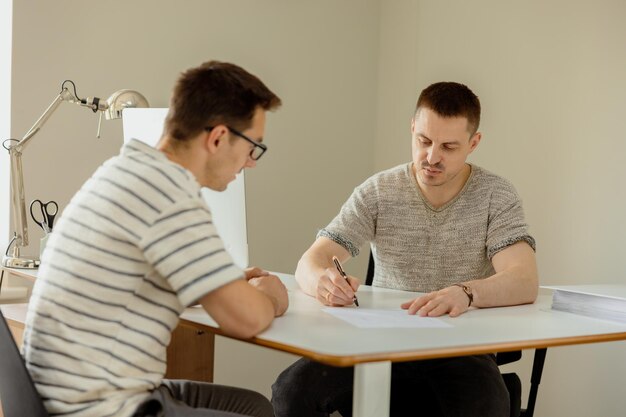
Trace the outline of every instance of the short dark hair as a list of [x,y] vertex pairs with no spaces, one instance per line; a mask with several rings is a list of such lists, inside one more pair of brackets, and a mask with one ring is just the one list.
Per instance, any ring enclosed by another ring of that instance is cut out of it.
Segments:
[[480,122],[481,106],[478,98],[466,85],[454,82],[438,82],[429,86],[422,91],[417,102],[415,112],[416,117],[421,108],[428,108],[443,117],[465,117],[468,121],[468,128],[472,135],[477,132]]
[[182,141],[192,138],[209,126],[220,124],[226,124],[240,130],[244,130],[250,127],[257,106],[265,110],[273,110],[281,105],[281,100],[258,78],[237,65],[216,61],[209,61],[182,73],[176,83],[170,102],[170,108],[165,121],[165,133],[174,139]]

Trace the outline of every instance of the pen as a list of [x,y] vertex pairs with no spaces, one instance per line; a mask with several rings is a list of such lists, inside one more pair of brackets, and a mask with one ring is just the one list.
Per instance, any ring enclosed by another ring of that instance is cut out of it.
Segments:
[[[348,283],[350,283],[349,282],[348,278],[341,265],[337,257],[333,255],[333,261],[337,269],[341,276],[345,278]],[[356,293],[353,298],[353,301],[356,306],[359,307],[358,298],[357,300]]]

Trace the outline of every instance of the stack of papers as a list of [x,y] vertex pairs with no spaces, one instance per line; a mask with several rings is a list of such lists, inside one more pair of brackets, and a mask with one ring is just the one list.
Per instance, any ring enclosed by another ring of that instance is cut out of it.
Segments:
[[542,287],[554,290],[553,297],[552,308],[556,310],[564,311],[596,318],[605,319],[619,322],[626,323],[626,285],[608,285],[584,285],[554,286]]

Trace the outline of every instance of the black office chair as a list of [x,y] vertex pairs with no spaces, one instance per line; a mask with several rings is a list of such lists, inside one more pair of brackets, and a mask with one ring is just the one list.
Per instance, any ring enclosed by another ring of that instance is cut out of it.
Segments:
[[[525,409],[521,408],[521,398],[522,386],[521,381],[518,375],[514,373],[507,373],[501,374],[509,392],[510,400],[511,417],[533,417],[538,390],[547,351],[547,348],[540,349],[535,349],[531,377],[531,385],[527,405]],[[503,352],[496,353],[496,362],[499,366],[519,360],[522,356],[522,352],[518,350],[519,351]]]
[[[509,392],[510,402],[511,417],[533,417],[535,405],[545,359],[547,348],[535,349],[532,373],[531,378],[531,386],[529,394],[527,407],[524,409],[521,408],[522,385],[519,376],[515,373],[509,373],[501,374]],[[496,362],[498,366],[514,362],[522,358],[522,351],[518,350],[519,351],[503,352],[496,353]],[[372,253],[370,252],[369,260],[366,278],[365,285],[372,285],[374,275],[375,265],[374,259]]]
[[5,319],[0,310],[0,399],[4,413],[4,417],[49,417],[47,412],[31,378]]

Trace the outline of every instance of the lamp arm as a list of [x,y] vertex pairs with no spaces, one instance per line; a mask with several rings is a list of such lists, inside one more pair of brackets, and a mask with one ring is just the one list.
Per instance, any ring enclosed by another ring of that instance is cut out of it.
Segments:
[[16,145],[9,148],[10,159],[10,163],[12,198],[11,202],[14,215],[14,221],[15,241],[14,243],[16,247],[28,245],[28,235],[25,202],[25,197],[23,181],[22,158],[21,148]]
[[67,88],[63,88],[62,90],[20,141],[8,147],[10,158],[10,162],[12,197],[11,203],[14,216],[14,230],[13,253],[15,258],[19,258],[19,247],[28,246],[29,241],[25,203],[25,197],[22,162],[22,152],[31,139],[36,135],[58,107],[64,101],[76,103],[78,100]]
[[29,130],[19,142],[14,146],[20,147],[20,151],[24,148],[31,138],[38,132],[51,116],[58,107],[64,101],[75,103],[79,101],[68,89],[64,87],[57,97],[55,98],[49,106]]
[[24,172],[22,169],[22,152],[28,143],[41,129],[63,101],[76,102],[76,98],[65,86],[35,123],[28,131],[21,140],[9,148],[9,154],[11,166],[11,187],[13,190],[13,199],[10,201],[13,206],[15,233],[15,243],[16,247],[23,246],[28,246],[28,231],[26,213],[26,200],[24,192]]
[[[107,120],[121,118],[123,109],[131,107],[150,107],[144,96],[133,90],[120,90],[114,93],[103,103],[98,97],[77,98],[75,86],[73,95],[63,82],[61,91],[21,140],[17,141],[13,139],[7,140],[11,145],[7,146],[3,145],[9,152],[10,156],[12,207],[14,215],[14,236],[2,260],[2,265],[6,267],[25,268],[30,269],[38,267],[40,260],[20,258],[20,248],[28,245],[28,236],[22,163],[22,152],[30,141],[40,130],[61,103],[65,101],[89,108],[94,112],[103,112]],[[98,138],[100,133],[100,123],[98,129]]]

